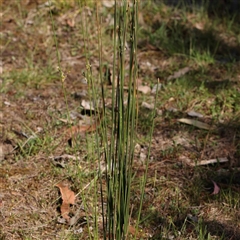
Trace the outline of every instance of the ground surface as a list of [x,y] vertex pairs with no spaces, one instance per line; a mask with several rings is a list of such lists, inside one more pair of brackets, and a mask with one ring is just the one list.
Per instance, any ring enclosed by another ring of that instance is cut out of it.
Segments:
[[[157,113],[155,117],[155,128],[151,145],[150,161],[141,222],[137,239],[240,239],[240,205],[239,201],[240,187],[240,89],[240,27],[237,21],[240,17],[233,10],[239,6],[233,0],[234,8],[230,7],[228,15],[222,11],[223,7],[205,9],[200,7],[193,10],[181,6],[163,5],[160,0],[157,4],[146,3],[140,8],[139,19],[140,24],[138,57],[139,65],[139,77],[144,90],[150,88],[150,92],[144,93],[139,90],[139,124],[134,167],[139,178],[143,175],[148,147],[152,110],[146,103],[153,104],[155,95],[152,91],[159,77],[161,86],[157,101]],[[68,145],[66,132],[69,127],[67,123],[68,114],[73,125],[84,124],[88,126],[92,124],[88,117],[82,114],[82,100],[88,101],[90,97],[88,86],[83,80],[89,58],[94,76],[98,77],[98,37],[95,4],[89,3],[87,7],[81,7],[72,0],[66,5],[62,0],[52,6],[40,1],[8,1],[1,10],[2,24],[1,106],[0,199],[0,239],[86,239],[94,236],[92,215],[93,191],[88,185],[94,178],[97,166],[94,150],[95,133],[89,134],[89,141],[83,136],[76,148]],[[72,215],[78,215],[78,221],[70,226],[60,219],[60,194],[56,184],[63,181],[79,196],[72,210]],[[113,9],[106,4],[99,5],[102,21],[103,43],[103,58],[111,70],[113,15]],[[133,190],[132,207],[132,226],[136,219],[140,192],[137,187]],[[62,70],[67,76],[63,84],[61,75],[58,70],[57,51]],[[219,193],[214,187],[213,180],[220,189]],[[81,196],[84,190],[86,198],[84,202]],[[83,47],[87,38],[88,50]],[[213,159],[214,164],[202,161]],[[99,219],[99,234],[101,235],[101,223]],[[107,97],[107,104],[111,104],[111,99]],[[56,48],[55,35],[59,44]],[[219,163],[221,157],[225,163]],[[201,124],[196,126],[196,120]],[[217,194],[210,194],[215,190]],[[185,124],[187,118],[189,125]]]

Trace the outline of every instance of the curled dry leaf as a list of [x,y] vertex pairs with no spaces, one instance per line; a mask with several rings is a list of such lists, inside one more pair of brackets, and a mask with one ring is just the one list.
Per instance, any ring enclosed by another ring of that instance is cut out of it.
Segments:
[[189,67],[184,67],[186,68],[183,68],[177,71],[172,75],[167,78],[167,81],[173,80],[181,77],[187,73],[191,70]]
[[218,163],[224,163],[229,161],[228,158],[223,157],[221,158],[211,159],[207,160],[203,160],[199,161],[196,165],[200,166],[202,165],[206,165]]
[[196,112],[192,110],[193,111],[189,111],[187,114],[192,117],[204,118],[202,117],[204,116],[200,113]]
[[215,195],[219,193],[220,189],[220,188],[215,181],[212,180],[212,182],[214,185],[214,189],[212,193],[212,195]]
[[224,163],[229,161],[228,158],[219,158],[215,159],[203,160],[195,162],[191,159],[185,156],[180,156],[179,159],[189,165],[193,167],[197,166],[201,166],[213,164],[218,163]]
[[209,130],[211,128],[210,125],[207,124],[193,119],[182,118],[180,119],[176,120],[182,123],[183,123],[197,127],[201,129]]
[[68,188],[64,183],[60,183],[56,185],[60,190],[61,195],[62,199],[62,204],[60,208],[61,214],[61,216],[69,222],[70,220],[69,214],[70,210],[70,204],[74,204],[75,202],[75,193]]

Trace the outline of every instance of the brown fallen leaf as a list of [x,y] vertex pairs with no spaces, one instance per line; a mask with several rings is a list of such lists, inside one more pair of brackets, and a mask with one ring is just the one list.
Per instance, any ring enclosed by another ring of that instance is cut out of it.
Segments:
[[68,222],[70,221],[70,218],[68,214],[69,214],[70,210],[70,205],[64,202],[63,202],[60,208],[61,214],[61,215],[63,218],[64,219]]
[[69,222],[70,220],[69,214],[70,210],[70,204],[74,204],[75,202],[75,193],[68,188],[64,183],[60,183],[56,185],[60,190],[61,195],[62,199],[62,204],[60,208],[61,214],[61,216]]

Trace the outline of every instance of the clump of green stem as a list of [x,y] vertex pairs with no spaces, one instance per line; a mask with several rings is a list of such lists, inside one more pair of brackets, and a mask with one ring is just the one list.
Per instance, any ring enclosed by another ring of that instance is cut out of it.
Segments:
[[[106,165],[105,178],[107,189],[107,202],[106,211],[103,207],[103,219],[104,239],[125,239],[127,235],[130,218],[130,201],[132,174],[132,169],[135,141],[136,119],[137,108],[136,93],[137,59],[136,57],[137,41],[136,33],[137,29],[137,1],[133,1],[131,8],[126,0],[120,3],[116,1],[114,13],[114,46],[113,69],[113,79],[117,79],[117,81],[112,80],[112,98],[111,121],[111,133],[110,144],[105,143],[105,157]],[[124,85],[126,73],[125,62],[129,62],[128,71],[129,79],[127,97],[124,91]],[[104,202],[104,197],[102,193],[102,202]],[[128,43],[129,49],[125,49]],[[129,59],[125,59],[125,56],[129,56]],[[101,98],[104,98],[104,90]],[[127,101],[126,105],[123,103]]]

